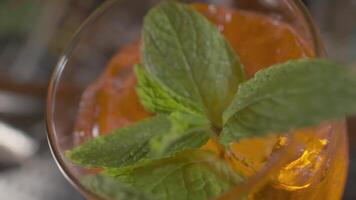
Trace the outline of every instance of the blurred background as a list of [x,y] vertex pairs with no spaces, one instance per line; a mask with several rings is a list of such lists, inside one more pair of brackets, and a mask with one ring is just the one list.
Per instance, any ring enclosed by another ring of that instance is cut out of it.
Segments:
[[[75,31],[91,12],[106,0],[0,0],[0,199],[25,200],[80,200],[84,199],[73,189],[60,173],[50,154],[46,139],[45,119],[44,112],[46,91],[51,72],[57,61],[59,56]],[[330,57],[356,70],[356,0],[304,0],[320,29]],[[349,178],[344,199],[351,200],[356,199],[356,118],[350,118],[349,123],[351,160]]]

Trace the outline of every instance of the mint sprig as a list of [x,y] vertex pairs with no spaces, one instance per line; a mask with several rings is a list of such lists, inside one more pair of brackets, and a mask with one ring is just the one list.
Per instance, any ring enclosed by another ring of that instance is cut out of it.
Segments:
[[209,120],[218,126],[222,126],[222,114],[231,101],[237,90],[238,86],[244,79],[242,67],[237,56],[234,51],[215,26],[199,13],[186,5],[170,1],[162,3],[150,11],[144,19],[143,32],[143,42],[142,53],[144,66],[150,76],[175,93],[176,95],[189,100],[198,104],[200,110],[203,110]]
[[194,150],[192,151],[185,151],[178,154],[176,156],[156,161],[148,161],[148,162],[125,168],[107,170],[106,173],[114,177],[122,183],[126,184],[151,196],[154,196],[156,200],[202,200],[213,199],[221,194],[221,193],[226,192],[234,186],[244,180],[237,174],[222,160],[212,153],[200,150]]
[[191,149],[198,148],[205,144],[213,133],[211,132],[208,120],[202,116],[179,112],[175,112],[170,114],[169,118],[171,123],[171,128],[169,133],[159,135],[155,136],[150,140],[151,154],[152,157],[160,158],[166,155],[170,155],[187,149]]
[[145,194],[141,191],[134,188],[114,178],[114,177],[103,174],[97,174],[93,175],[86,176],[81,179],[81,182],[85,188],[86,188],[90,191],[95,194],[99,197],[104,199],[117,200],[157,200],[150,195]]
[[87,167],[106,167],[104,168],[127,166],[135,163],[143,159],[148,158],[150,150],[149,142],[154,136],[161,135],[168,133],[171,127],[170,121],[166,115],[159,115],[146,119],[127,127],[119,129],[106,136],[97,137],[67,152],[66,151],[66,156],[74,162],[75,164]]
[[[100,167],[105,169],[105,174],[90,178],[87,187],[107,198],[118,198],[128,194],[134,199],[142,196],[142,199],[206,200],[218,196],[243,179],[223,161],[209,152],[196,149],[205,144],[211,136],[218,137],[221,143],[227,147],[232,142],[238,142],[241,138],[252,137],[262,137],[268,134],[283,133],[300,128],[317,125],[322,121],[339,119],[347,115],[356,113],[356,78],[347,70],[336,64],[325,60],[313,59],[296,60],[275,65],[260,71],[250,80],[245,81],[243,69],[237,56],[217,28],[200,14],[186,5],[167,0],[151,10],[144,19],[142,53],[143,61],[142,66],[136,65],[135,70],[137,81],[136,91],[143,106],[149,111],[157,113],[155,116],[117,130],[110,135],[97,137],[67,152],[66,156],[76,164],[86,167]],[[101,188],[101,183],[106,186]]]
[[170,116],[161,114],[141,121],[135,124],[117,130],[106,136],[97,137],[71,150],[66,152],[66,156],[74,163],[81,166],[90,167],[96,167],[113,168],[122,167],[135,164],[139,161],[159,159],[173,155],[177,152],[188,149],[198,148],[207,142],[209,138],[209,130],[204,119],[199,119],[198,116],[190,116],[190,114],[185,114],[185,116],[191,119],[196,119],[196,122],[190,124],[189,121],[182,123],[177,123],[174,115]]
[[135,65],[135,74],[137,79],[136,92],[139,97],[141,103],[145,108],[147,110],[154,113],[162,113],[181,112],[199,114],[204,115],[203,111],[202,111],[197,103],[188,99],[179,96],[161,84],[157,81],[150,77],[144,69],[139,65]]
[[317,59],[300,59],[278,64],[256,73],[255,77],[240,86],[239,90],[230,106],[224,113],[224,129],[221,138],[221,142],[225,144],[247,137],[263,136],[266,134],[287,132],[295,129],[318,125],[324,121],[343,119],[346,115],[350,115],[356,113],[356,79],[354,74],[342,66],[330,61]]

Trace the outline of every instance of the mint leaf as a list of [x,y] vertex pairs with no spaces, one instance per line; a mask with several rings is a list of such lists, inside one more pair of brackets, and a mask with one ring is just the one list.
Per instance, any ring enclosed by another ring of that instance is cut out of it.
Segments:
[[204,127],[210,126],[210,122],[205,116],[197,114],[193,114],[181,112],[174,112],[170,114],[170,120],[174,126],[174,131],[181,131],[192,128],[206,126]]
[[154,158],[156,156],[161,157],[166,154],[173,154],[182,150],[198,148],[206,144],[209,139],[211,134],[214,134],[210,130],[210,124],[208,120],[203,116],[190,114],[179,112],[175,112],[170,115],[170,119],[172,126],[169,134],[160,135],[154,136],[150,142],[151,149],[151,153]]
[[154,200],[154,198],[150,197],[147,195],[123,183],[122,183],[114,178],[106,175],[96,174],[98,175],[87,176],[82,179],[81,182],[86,189],[87,189],[98,196],[104,199],[117,200]]
[[200,148],[202,146],[207,143],[210,137],[213,133],[207,128],[203,128],[199,127],[200,128],[189,129],[184,132],[174,132],[170,134],[165,135],[161,138],[154,138],[153,142],[151,142],[151,146],[152,152],[153,157],[157,157],[161,158],[165,155],[173,155],[177,152],[184,150]]
[[167,116],[163,115],[157,115],[157,116],[146,119],[127,127],[119,129],[110,135],[97,137],[77,147],[70,151],[66,152],[66,156],[72,160],[76,164],[87,167],[118,167],[133,164],[141,159],[146,158],[150,151],[149,142],[152,137],[156,135],[160,135],[168,133],[171,127],[171,124]]
[[239,84],[244,78],[241,64],[238,59],[233,50],[225,40],[216,27],[203,16],[186,5],[168,1],[160,4],[151,10],[144,19],[143,32],[143,44],[142,53],[144,66],[150,76],[154,79],[159,82],[179,96],[192,102],[197,102],[200,110],[204,111],[210,120],[218,126],[222,125],[221,115],[233,98]]
[[157,81],[148,76],[147,72],[143,69],[142,69],[140,65],[135,65],[135,72],[137,79],[136,92],[139,97],[141,103],[147,110],[151,112],[164,113],[168,113],[176,111],[191,113],[203,113],[199,109],[199,105],[193,102],[191,102],[187,99],[180,97],[176,95],[163,85]]
[[225,111],[223,116],[225,124],[221,141],[225,144],[234,140],[238,140],[244,137],[262,136],[269,133],[280,133],[289,131],[293,129],[316,125],[326,120],[331,120],[340,119],[350,114],[356,113],[356,77],[343,67],[326,60],[313,59],[301,59],[276,65],[256,73],[254,78],[241,85],[235,98],[229,108]]
[[221,160],[212,153],[200,150],[193,151],[188,151],[178,154],[174,157],[155,161],[150,161],[131,167],[116,169],[111,169],[106,172],[114,177],[115,175],[118,180],[131,186],[136,189],[153,196],[158,200],[203,200],[212,199],[227,191],[237,184],[242,181],[242,178],[237,174],[222,160]]
[[118,167],[130,165],[144,159],[157,159],[170,156],[180,151],[187,149],[199,148],[207,142],[209,138],[209,122],[199,115],[189,116],[192,114],[178,114],[186,118],[178,122],[175,118],[175,114],[170,115],[158,115],[152,118],[146,119],[127,127],[119,129],[110,135],[97,137],[75,148],[70,151],[66,152],[66,156],[76,164],[87,167]]

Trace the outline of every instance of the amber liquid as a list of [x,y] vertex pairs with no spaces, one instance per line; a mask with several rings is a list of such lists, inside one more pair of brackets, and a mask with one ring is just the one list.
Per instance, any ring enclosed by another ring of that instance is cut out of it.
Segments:
[[[328,199],[332,200],[341,198],[345,181],[348,161],[346,135],[344,125],[339,123],[321,125],[320,127],[301,130],[293,133],[300,142],[296,153],[290,155],[289,161],[277,170],[272,171],[269,178],[264,184],[250,190],[249,199]],[[266,16],[244,11],[234,10],[201,4],[195,4],[191,6],[204,15],[215,24],[239,56],[244,67],[248,78],[252,77],[257,71],[273,64],[293,59],[314,56],[312,49],[289,25]],[[134,89],[136,82],[132,66],[140,62],[139,41],[138,41],[120,50],[112,59],[105,71],[98,80],[85,91],[81,101],[75,128],[75,143],[80,143],[94,136],[108,133],[113,130],[133,123],[154,114],[146,112],[140,103]],[[286,138],[275,136],[245,140],[230,145],[230,152],[222,152],[217,144],[211,140],[203,148],[223,155],[226,161],[237,171],[247,177],[252,177],[264,168],[277,149],[284,145]],[[331,137],[336,133],[339,137]]]

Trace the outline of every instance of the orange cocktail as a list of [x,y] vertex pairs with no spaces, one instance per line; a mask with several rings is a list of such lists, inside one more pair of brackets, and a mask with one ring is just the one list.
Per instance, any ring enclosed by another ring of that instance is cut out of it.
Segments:
[[[324,124],[318,127],[298,131],[292,134],[297,143],[294,151],[284,155],[286,161],[279,168],[269,171],[269,176],[263,180],[263,184],[257,184],[248,190],[250,199],[340,199],[345,181],[347,168],[347,148],[344,124]],[[204,15],[216,25],[240,57],[248,78],[252,77],[257,71],[273,64],[283,62],[291,59],[316,56],[308,42],[303,40],[293,28],[283,22],[251,12],[230,9],[202,4],[192,4],[193,7]],[[111,60],[106,70],[96,82],[88,88],[82,98],[75,127],[75,137],[76,143],[80,143],[99,134],[109,133],[110,131],[133,123],[152,115],[146,111],[140,103],[135,91],[136,79],[133,70],[133,65],[140,62],[140,40],[120,50]],[[283,146],[287,144],[285,137],[271,136],[267,138],[246,139],[230,145],[230,152],[221,151],[217,143],[211,140],[202,148],[214,151],[219,154],[237,171],[247,177],[252,177],[265,168],[269,159]]]

